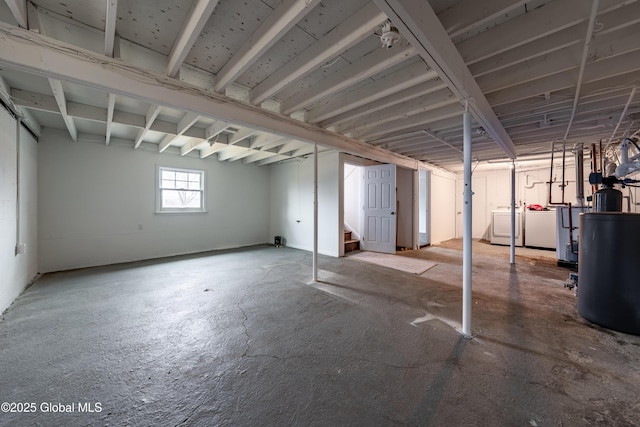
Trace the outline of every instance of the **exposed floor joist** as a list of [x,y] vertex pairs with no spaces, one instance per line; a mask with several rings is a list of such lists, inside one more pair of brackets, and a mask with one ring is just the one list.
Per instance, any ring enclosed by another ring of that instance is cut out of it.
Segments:
[[245,42],[242,46],[222,68],[216,76],[213,88],[216,92],[221,92],[233,81],[244,72],[270,48],[301,19],[320,3],[320,0],[284,0]]
[[322,38],[294,58],[254,88],[251,92],[251,103],[259,104],[280,91],[290,83],[306,74],[323,63],[333,58],[370,35],[386,18],[382,12],[373,4],[368,4],[339,25]]
[[217,5],[219,0],[195,0],[193,4],[187,19],[184,23],[180,32],[174,43],[170,54],[169,54],[166,72],[168,76],[175,77],[197,38]]
[[417,3],[411,0],[375,0],[376,3],[409,40],[421,56],[438,74],[460,100],[469,101],[469,107],[476,118],[492,136],[497,144],[513,159],[516,155],[516,149],[508,134],[502,126],[477,83],[473,78],[463,59],[446,32],[430,5],[426,2]]

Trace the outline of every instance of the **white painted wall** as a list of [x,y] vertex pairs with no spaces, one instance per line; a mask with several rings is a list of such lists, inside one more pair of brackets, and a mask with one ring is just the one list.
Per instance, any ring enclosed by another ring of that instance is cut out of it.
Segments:
[[[37,217],[37,174],[38,154],[36,141],[24,128],[20,128],[19,143],[16,133],[16,121],[4,108],[0,107],[0,313],[2,313],[36,276],[38,271],[37,234],[38,230]],[[17,178],[18,169],[20,174],[19,179],[20,190],[19,243],[27,244],[25,254],[15,255],[17,218]],[[19,168],[17,166],[17,152],[19,146]]]
[[436,244],[454,238],[456,234],[456,175],[434,170],[431,175],[430,207],[431,219],[431,244]]
[[[39,143],[39,248],[41,272],[45,272],[116,263],[264,243],[268,241],[269,217],[269,169],[259,167],[170,154],[158,154],[154,147],[132,150],[130,146],[123,146],[84,142],[73,143],[63,130],[45,129]],[[205,170],[207,213],[197,214],[155,214],[156,165]]]
[[401,247],[414,248],[414,235],[413,231],[414,223],[414,171],[406,168],[396,167],[397,209],[397,229],[396,244]]
[[[276,235],[284,236],[287,246],[309,251],[313,251],[313,157],[286,162],[271,167],[270,188],[271,195],[270,228],[270,240]],[[318,252],[324,254],[332,256],[340,256],[340,231],[343,227],[340,223],[339,206],[339,181],[343,176],[342,166],[339,161],[339,153],[331,151],[319,155],[318,175],[319,187],[318,199],[319,217],[319,229]]]
[[[510,206],[511,200],[511,170],[503,167],[499,169],[483,170],[482,169],[474,171],[472,179],[472,191],[474,191],[473,207],[474,211],[473,220],[473,238],[484,239],[490,239],[491,211]],[[550,168],[548,163],[529,166],[525,164],[516,166],[516,207],[525,207],[531,204],[539,204],[547,207],[548,197],[548,182],[550,178]],[[565,189],[565,201],[575,204],[576,196],[575,167],[570,165],[565,168],[565,181],[568,185]],[[561,190],[562,174],[561,163],[554,164],[552,191],[553,202],[561,202]],[[591,186],[587,183],[590,170],[589,162],[586,162],[584,172],[585,184],[584,188],[585,202],[587,196],[591,195]],[[457,212],[462,210],[462,196],[461,191],[456,191]],[[462,237],[461,221],[458,217],[457,236]],[[462,188],[463,176],[461,172],[457,176],[459,189]]]

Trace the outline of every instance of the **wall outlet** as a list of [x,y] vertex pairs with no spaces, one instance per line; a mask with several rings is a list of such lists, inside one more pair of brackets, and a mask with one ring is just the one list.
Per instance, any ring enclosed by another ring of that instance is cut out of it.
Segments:
[[138,224],[137,229],[139,230],[137,231],[141,231],[143,230],[143,226],[142,224]]

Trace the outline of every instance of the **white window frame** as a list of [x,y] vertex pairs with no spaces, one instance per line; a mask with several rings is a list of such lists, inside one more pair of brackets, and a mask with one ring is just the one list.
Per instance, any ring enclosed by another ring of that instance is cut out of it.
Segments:
[[[179,168],[157,165],[156,182],[156,213],[162,214],[167,213],[206,213],[206,175],[204,170],[200,170]],[[199,191],[201,195],[201,204],[200,208],[187,208],[165,207],[162,206],[162,191],[164,190],[162,186],[162,172],[165,171],[184,173],[199,174],[201,178],[201,188],[197,190],[190,189],[189,191]]]

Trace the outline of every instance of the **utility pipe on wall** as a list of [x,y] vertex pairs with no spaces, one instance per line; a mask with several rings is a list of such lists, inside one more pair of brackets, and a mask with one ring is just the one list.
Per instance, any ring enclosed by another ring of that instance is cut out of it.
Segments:
[[463,117],[464,134],[463,143],[464,175],[463,210],[463,295],[462,334],[469,339],[472,335],[471,328],[472,293],[472,197],[471,178],[472,174],[471,165],[472,161],[471,144],[471,114],[468,110],[468,104]]
[[510,219],[511,221],[510,228],[511,226],[510,243],[510,264],[515,264],[515,245],[516,223],[515,200],[516,196],[515,183],[516,174],[515,167],[515,160],[512,159],[511,170],[511,215]]
[[317,144],[314,144],[314,224],[313,247],[313,281],[316,282],[318,278],[318,210],[318,149]]

